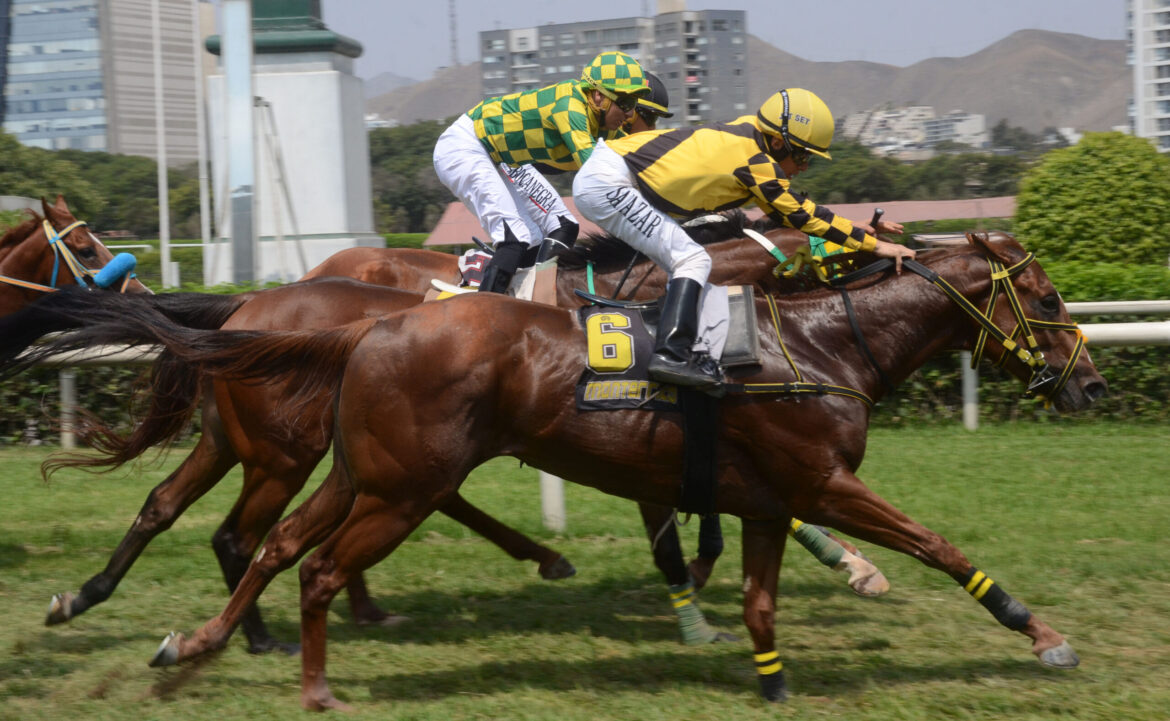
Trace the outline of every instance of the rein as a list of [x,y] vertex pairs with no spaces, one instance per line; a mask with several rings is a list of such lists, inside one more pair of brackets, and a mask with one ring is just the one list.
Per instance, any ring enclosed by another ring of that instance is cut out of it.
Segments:
[[[1027,318],[1011,280],[1035,260],[1033,252],[1009,267],[996,259],[988,257],[992,286],[987,312],[982,311],[936,272],[914,260],[903,260],[903,267],[922,277],[937,287],[981,327],[972,356],[971,368],[976,368],[990,336],[1003,346],[1004,351],[995,363],[1001,366],[1011,353],[1032,370],[1025,393],[1029,397],[1038,395],[1050,401],[1066,384],[1083,350],[1085,341],[1083,333],[1075,323],[1062,323]],[[1077,342],[1069,359],[1058,376],[1046,362],[1031,328],[1041,328],[1070,331],[1077,334]],[[843,289],[847,284],[875,274],[887,271],[895,265],[893,259],[883,259],[857,271],[833,280],[830,285]],[[992,319],[998,297],[1001,293],[1006,297],[1018,324],[1010,336],[997,327]],[[1014,340],[1022,334],[1028,348]]]
[[[44,292],[54,292],[58,290],[57,284],[62,258],[78,286],[92,289],[86,278],[91,278],[94,287],[106,287],[113,283],[103,283],[103,279],[99,278],[102,269],[96,271],[88,268],[78,260],[70,248],[64,242],[65,237],[76,228],[88,225],[85,221],[77,220],[58,232],[52,226],[48,219],[43,219],[42,226],[47,241],[54,254],[54,264],[49,286],[12,277],[0,275],[0,282],[19,287]],[[134,262],[120,263],[128,266],[127,271],[122,274],[122,285],[118,292],[125,292],[130,280],[136,276],[132,271]],[[132,262],[134,257],[129,254],[121,254],[130,256]]]

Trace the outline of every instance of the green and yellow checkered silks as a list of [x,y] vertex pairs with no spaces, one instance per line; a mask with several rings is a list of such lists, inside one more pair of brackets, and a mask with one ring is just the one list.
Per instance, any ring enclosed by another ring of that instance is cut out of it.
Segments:
[[494,161],[516,166],[538,162],[569,171],[578,170],[592,152],[594,142],[600,132],[599,118],[589,108],[577,80],[567,80],[547,87],[487,99],[468,111],[478,137]]
[[583,71],[581,81],[591,87],[603,89],[616,93],[645,95],[650,92],[650,87],[640,64],[632,57],[622,52],[610,51],[599,54]]

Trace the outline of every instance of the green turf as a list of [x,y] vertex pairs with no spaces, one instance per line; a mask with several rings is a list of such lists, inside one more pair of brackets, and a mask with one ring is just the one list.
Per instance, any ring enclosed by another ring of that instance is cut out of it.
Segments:
[[[738,521],[726,518],[727,550],[700,602],[712,622],[744,640],[692,650],[679,644],[664,584],[653,569],[634,504],[569,485],[567,535],[555,536],[541,529],[535,472],[505,458],[486,465],[463,487],[468,497],[498,517],[565,553],[580,571],[570,581],[541,582],[532,564],[515,562],[444,517],[431,519],[368,578],[378,604],[414,619],[394,629],[359,628],[350,621],[342,596],[330,616],[328,670],[334,693],[356,707],[355,719],[906,719],[1166,719],[1170,713],[1170,555],[1163,538],[1170,511],[1170,428],[1063,424],[984,427],[972,435],[959,428],[874,431],[862,476],[887,499],[953,542],[1009,592],[1066,636],[1082,657],[1082,667],[1067,673],[1043,668],[1030,656],[1028,639],[1005,630],[947,577],[886,549],[862,545],[894,584],[890,595],[873,601],[853,597],[843,580],[790,543],[782,579],[776,634],[792,697],[783,707],[760,701],[740,609]],[[240,488],[238,475],[231,475],[149,547],[111,599],[65,626],[42,626],[50,594],[76,588],[103,566],[148,493],[182,457],[179,450],[159,466],[103,478],[63,472],[47,487],[36,474],[45,449],[5,449],[0,458],[0,719],[261,719],[299,717],[299,659],[248,655],[238,637],[221,653],[192,667],[152,670],[145,665],[167,630],[191,631],[222,608],[227,594],[207,542]],[[293,571],[276,580],[262,599],[272,632],[292,640],[298,633],[297,580]],[[683,529],[684,545],[694,552],[694,529]]]

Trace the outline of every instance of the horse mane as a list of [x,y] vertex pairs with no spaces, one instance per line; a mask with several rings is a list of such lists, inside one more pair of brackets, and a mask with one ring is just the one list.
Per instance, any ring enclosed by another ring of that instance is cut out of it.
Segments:
[[29,217],[19,224],[9,229],[0,239],[0,251],[7,250],[23,241],[32,233],[36,230],[44,218],[34,211],[30,209],[25,210]]
[[[590,233],[580,240],[570,249],[557,256],[557,267],[563,270],[584,270],[591,262],[596,272],[607,272],[624,268],[637,251],[623,241],[608,233]],[[743,237],[745,227],[752,227],[743,211],[736,209],[718,215],[726,220],[707,223],[686,229],[691,238],[701,245],[713,244]]]

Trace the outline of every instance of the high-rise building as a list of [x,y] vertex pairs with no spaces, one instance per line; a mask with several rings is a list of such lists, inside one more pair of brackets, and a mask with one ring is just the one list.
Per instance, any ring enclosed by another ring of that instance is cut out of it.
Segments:
[[10,29],[10,0],[0,0],[0,128],[4,122],[5,106],[4,100],[7,75],[7,60]]
[[[11,6],[3,128],[26,145],[51,149],[75,148],[155,157],[157,153],[152,8],[152,0],[7,0]],[[196,0],[158,0],[167,160],[173,165],[197,159],[193,9]]]
[[1136,136],[1152,138],[1161,152],[1170,151],[1170,0],[1127,0],[1129,62],[1133,66],[1134,86],[1130,111],[1131,129]]
[[537,27],[480,32],[481,90],[485,98],[544,86],[580,75],[582,68],[600,52],[612,50],[624,51],[661,78],[668,91],[673,118],[659,120],[659,128],[727,120],[749,113],[746,65],[746,14],[742,11],[715,10],[687,11],[681,2],[659,1],[658,14],[651,18],[637,17],[545,25]]

